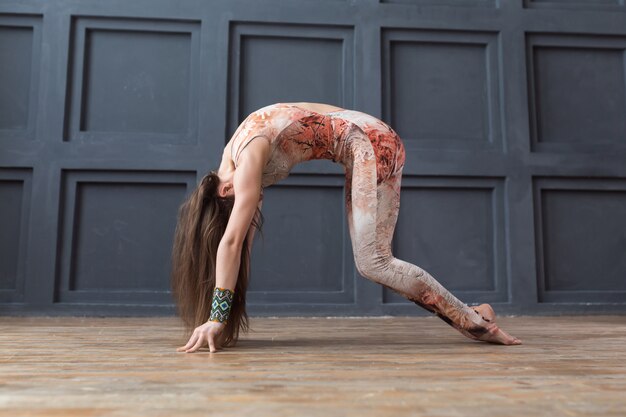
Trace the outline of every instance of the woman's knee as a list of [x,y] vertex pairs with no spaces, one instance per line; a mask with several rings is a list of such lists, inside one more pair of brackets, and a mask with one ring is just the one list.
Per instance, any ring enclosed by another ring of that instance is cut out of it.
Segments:
[[428,286],[430,276],[425,270],[418,266],[394,257],[390,254],[383,254],[379,253],[369,254],[362,253],[354,257],[357,270],[359,274],[377,283],[387,285],[402,287],[403,291],[409,294],[417,294],[423,292],[425,283]]
[[392,257],[378,253],[366,253],[362,252],[354,255],[356,268],[359,274],[377,283],[381,283],[386,282],[385,275],[390,272],[389,267]]

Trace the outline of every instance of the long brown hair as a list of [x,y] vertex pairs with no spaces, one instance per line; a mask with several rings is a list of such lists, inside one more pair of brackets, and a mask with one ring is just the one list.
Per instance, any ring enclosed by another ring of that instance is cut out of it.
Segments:
[[[185,330],[188,338],[196,327],[207,321],[210,315],[212,297],[216,279],[216,259],[218,247],[227,225],[234,205],[234,196],[222,197],[218,195],[219,178],[216,171],[211,171],[202,178],[197,187],[180,207],[173,246],[171,284],[172,292],[177,304],[177,311],[185,326]],[[250,256],[247,235],[242,246],[240,266],[235,289],[234,298],[228,321],[221,337],[223,346],[234,346],[238,339],[240,331],[248,331],[249,323],[245,305],[249,276],[249,264]],[[257,209],[251,225],[260,231],[264,220],[261,211]]]

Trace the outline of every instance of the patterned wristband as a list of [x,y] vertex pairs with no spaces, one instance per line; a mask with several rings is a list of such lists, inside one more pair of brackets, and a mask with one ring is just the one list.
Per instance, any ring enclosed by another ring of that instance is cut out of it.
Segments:
[[215,322],[226,323],[232,306],[234,295],[234,291],[218,287],[215,287],[213,292],[212,307],[209,320]]

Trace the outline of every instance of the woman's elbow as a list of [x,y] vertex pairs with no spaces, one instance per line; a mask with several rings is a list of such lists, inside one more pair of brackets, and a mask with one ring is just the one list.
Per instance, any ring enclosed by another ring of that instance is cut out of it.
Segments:
[[219,245],[219,249],[233,251],[240,251],[243,245],[243,239],[233,236],[224,236],[221,240]]

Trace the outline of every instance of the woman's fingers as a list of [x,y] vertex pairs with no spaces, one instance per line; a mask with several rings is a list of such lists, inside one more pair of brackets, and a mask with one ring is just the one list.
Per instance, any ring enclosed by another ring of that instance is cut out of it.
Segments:
[[177,347],[177,351],[180,351],[185,350],[192,346],[193,345],[192,341],[192,339],[195,344],[195,340],[196,336],[194,335],[192,335],[186,345],[182,346],[178,348]]
[[198,332],[194,332],[185,346],[184,346],[177,348],[177,351],[181,351],[189,349],[192,346],[196,343],[198,336]]
[[209,333],[208,337],[208,341],[209,347],[211,353],[216,352],[215,341],[215,334],[213,333]]
[[188,353],[194,352],[204,345],[204,340],[203,335],[204,334],[200,333],[197,341],[194,346],[189,349],[186,350],[187,354]]
[[222,330],[220,326],[216,326],[215,323],[210,323],[199,327],[194,331],[187,344],[184,346],[177,348],[178,352],[184,351],[188,353],[194,352],[204,346],[208,343],[209,349],[212,354],[220,348],[221,342]]

